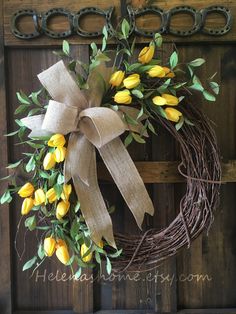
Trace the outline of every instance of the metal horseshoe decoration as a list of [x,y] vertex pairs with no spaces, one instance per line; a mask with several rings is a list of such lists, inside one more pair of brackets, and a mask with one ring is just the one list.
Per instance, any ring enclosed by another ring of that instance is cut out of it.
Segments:
[[[154,33],[167,34],[183,37],[190,36],[199,33],[214,36],[221,36],[229,32],[232,27],[232,15],[230,9],[223,6],[212,6],[199,10],[197,10],[189,6],[177,6],[167,11],[164,11],[156,6],[151,6],[139,9],[135,9],[130,6],[127,6],[127,17],[131,26],[130,31],[130,35],[135,34],[145,37],[153,37]],[[98,15],[104,18],[104,24],[107,28],[110,35],[114,32],[114,28],[112,24],[112,16],[114,11],[114,7],[111,7],[105,10],[93,7],[88,7],[82,9],[75,13],[63,8],[55,8],[51,9],[46,12],[39,13],[36,11],[31,9],[19,10],[13,14],[11,22],[11,30],[14,36],[21,39],[32,39],[44,35],[53,38],[59,39],[68,37],[72,35],[77,35],[86,38],[92,38],[102,36],[102,30],[98,30],[91,32],[84,30],[81,26],[81,18],[92,14]],[[156,15],[160,18],[160,25],[158,28],[151,30],[140,29],[136,24],[136,19],[149,13]],[[191,15],[194,22],[188,30],[182,30],[171,28],[171,20],[173,16],[181,13]],[[65,16],[68,20],[69,28],[61,32],[57,32],[52,30],[48,27],[49,21],[54,16]],[[225,19],[225,25],[220,28],[210,28],[206,27],[206,22],[207,16],[212,13],[222,14]],[[25,16],[31,16],[33,21],[34,31],[30,33],[24,33],[19,30],[20,19]]]

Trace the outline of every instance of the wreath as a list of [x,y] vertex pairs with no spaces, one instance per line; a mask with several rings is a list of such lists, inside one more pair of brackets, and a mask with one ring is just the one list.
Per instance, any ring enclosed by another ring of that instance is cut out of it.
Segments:
[[[138,56],[134,56],[137,46],[134,39],[131,44],[129,39],[130,25],[123,19],[120,29],[112,36],[116,43],[116,54],[112,64],[107,44],[110,38],[105,26],[103,30],[103,38],[101,48],[91,42],[91,53],[89,65],[71,56],[69,43],[64,40],[62,50],[57,55],[63,59],[38,75],[42,88],[28,96],[21,91],[16,94],[20,104],[15,113],[21,117],[15,121],[19,128],[6,136],[17,136],[20,144],[25,144],[30,147],[17,162],[8,165],[7,169],[13,169],[5,179],[9,180],[8,188],[1,197],[1,204],[11,202],[15,194],[22,198],[21,213],[26,229],[39,234],[37,253],[23,265],[23,269],[38,268],[45,259],[56,255],[60,262],[72,268],[75,278],[79,278],[83,267],[94,267],[101,264],[105,260],[108,274],[113,270],[133,270],[150,269],[170,256],[174,255],[183,247],[190,244],[204,229],[208,230],[213,220],[213,212],[218,203],[221,174],[219,155],[215,134],[209,121],[194,101],[195,93],[201,93],[206,100],[215,102],[215,95],[219,93],[219,85],[213,81],[214,75],[206,80],[203,85],[196,74],[196,69],[206,62],[203,58],[199,58],[187,63],[179,63],[178,50],[174,48],[166,63],[161,59],[162,51],[162,36],[157,33],[149,44],[140,50]],[[169,132],[179,144],[181,161],[178,168],[180,174],[186,178],[187,184],[186,192],[179,205],[179,214],[167,228],[161,231],[151,229],[137,235],[113,234],[112,221],[111,217],[115,206],[107,206],[99,188],[96,171],[96,150],[99,153],[140,228],[146,213],[153,215],[154,211],[153,205],[142,180],[127,150],[132,141],[143,144],[150,133],[157,134],[153,122],[157,122]],[[25,181],[19,185],[19,172]],[[126,134],[123,143],[120,138],[122,133]]]

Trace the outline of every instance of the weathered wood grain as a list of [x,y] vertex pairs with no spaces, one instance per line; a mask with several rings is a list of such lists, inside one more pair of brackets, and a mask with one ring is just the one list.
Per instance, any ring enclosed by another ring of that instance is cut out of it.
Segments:
[[[10,24],[11,16],[16,10],[30,8],[35,9],[39,12],[44,12],[52,8],[62,7],[74,12],[78,11],[82,8],[91,6],[108,9],[111,5],[115,7],[115,13],[117,17],[121,16],[120,0],[116,0],[110,3],[105,0],[101,1],[93,1],[91,0],[76,2],[70,0],[50,1],[43,0],[39,2],[35,0],[31,1],[24,1],[20,2],[17,0],[6,0],[5,3],[4,20],[5,38],[5,44],[13,46],[41,46],[60,45],[60,40],[49,38],[45,36],[30,41],[18,39],[11,34]],[[208,42],[224,42],[236,40],[236,23],[234,23],[231,31],[227,34],[223,36],[210,36],[202,34],[196,34],[192,36],[184,38],[169,35],[164,38],[168,41],[183,42],[193,42],[197,41]],[[158,0],[151,3],[166,11],[176,6],[183,5],[190,5],[198,10],[212,5],[217,5],[217,2],[213,0],[203,1],[191,0],[191,4],[188,0],[176,0],[172,1]],[[145,16],[138,18],[136,22],[138,27],[147,30],[158,29],[160,22],[159,17],[149,14]],[[183,14],[174,15],[171,21],[171,27],[179,29],[189,29],[192,25],[192,19],[189,15]],[[91,31],[101,29],[104,24],[103,19],[92,15],[86,17],[82,22],[83,29]],[[210,14],[207,20],[207,27],[221,27],[224,23],[224,18],[218,14]],[[59,17],[51,21],[51,28],[57,31],[68,29],[68,24],[65,18],[59,18]],[[235,1],[229,0],[220,1],[220,5],[225,6],[231,10],[233,17],[236,17],[236,5]],[[32,19],[28,18],[24,18],[21,23],[23,31],[32,31]],[[69,39],[70,43],[81,44],[86,44],[92,41],[78,36],[74,36]],[[126,0],[126,4],[130,4],[135,8],[139,8],[147,4],[147,0],[134,0],[130,1]],[[144,38],[140,38],[140,42],[144,42]],[[117,25],[117,21],[114,21],[114,26]]]
[[[134,162],[142,178],[145,183],[179,183],[187,181],[178,171],[178,167],[179,163],[178,161],[158,161],[148,162],[145,161],[141,162]],[[226,162],[222,162],[222,183],[229,183],[236,182],[236,160]],[[98,163],[98,176],[100,180],[109,181],[113,181],[108,171],[103,163]]]
[[[0,215],[0,239],[1,247],[0,270],[0,313],[11,314],[12,308],[11,273],[11,255],[10,248],[11,250],[10,241],[10,217],[9,206],[5,205],[6,206],[1,206]],[[1,177],[7,176],[5,166],[6,168],[8,157],[7,138],[3,135],[7,133],[6,106],[5,79],[6,72],[5,71],[4,41],[3,30],[3,2],[4,1],[0,0],[0,137],[1,141],[0,158],[0,173]],[[6,184],[1,183],[0,193],[2,194],[6,188]]]

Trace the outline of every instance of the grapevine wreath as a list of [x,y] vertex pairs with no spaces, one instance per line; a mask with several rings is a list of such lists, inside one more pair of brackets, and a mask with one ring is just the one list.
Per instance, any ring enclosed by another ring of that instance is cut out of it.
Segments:
[[[1,203],[10,203],[14,194],[22,198],[21,213],[26,229],[37,233],[39,241],[35,255],[23,265],[23,269],[36,268],[46,259],[56,255],[60,262],[74,269],[75,278],[79,277],[83,267],[93,267],[105,260],[107,272],[111,273],[112,265],[114,270],[135,270],[150,269],[162,261],[178,252],[182,247],[187,246],[205,229],[209,228],[213,220],[213,212],[218,203],[221,174],[219,155],[215,134],[207,117],[203,114],[194,101],[196,92],[201,93],[206,100],[215,102],[215,96],[219,91],[219,85],[213,81],[214,75],[206,80],[203,85],[195,73],[198,67],[205,63],[205,59],[199,58],[187,63],[179,63],[178,52],[174,48],[166,63],[160,58],[163,53],[161,34],[156,34],[150,44],[141,49],[136,46],[134,39],[131,45],[128,39],[130,27],[127,21],[123,20],[120,31],[116,32],[113,37],[117,42],[115,59],[111,60],[107,44],[109,36],[105,26],[101,48],[91,42],[90,64],[86,64],[71,57],[69,44],[64,40],[62,52],[57,53],[63,59],[38,75],[42,88],[28,96],[21,91],[16,94],[20,104],[15,113],[20,114],[21,118],[15,120],[19,128],[6,136],[18,136],[20,144],[26,144],[31,149],[23,153],[22,159],[8,166],[12,171],[6,179],[10,180],[8,187],[1,199]],[[113,234],[112,221],[112,207],[108,208],[99,189],[96,171],[96,150],[98,151],[140,228],[142,224],[145,213],[153,215],[154,208],[143,182],[126,148],[133,141],[143,144],[150,133],[156,134],[155,126],[164,127],[179,143],[181,161],[178,168],[180,174],[186,178],[187,184],[186,192],[179,205],[179,214],[167,228],[160,231],[152,229],[138,235]],[[16,174],[20,172],[25,174],[25,182],[20,185]],[[124,144],[119,136],[125,134]],[[138,55],[133,53],[139,49]],[[22,113],[26,114],[22,119]]]

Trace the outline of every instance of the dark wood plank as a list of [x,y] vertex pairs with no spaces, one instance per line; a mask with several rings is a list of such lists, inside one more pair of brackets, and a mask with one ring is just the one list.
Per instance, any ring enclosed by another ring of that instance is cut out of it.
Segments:
[[[145,183],[179,183],[187,181],[178,171],[178,166],[179,162],[175,161],[156,161],[150,162],[152,161],[146,162],[147,161],[141,162],[134,162],[142,178]],[[236,160],[232,160],[227,162],[222,163],[222,178],[221,182],[224,183],[236,182]],[[103,163],[98,163],[98,175],[100,180],[109,181],[113,181],[108,171],[105,167]]]
[[[236,310],[236,307],[235,309],[231,308],[232,309],[189,309],[181,310],[177,312],[162,312],[162,314],[235,314]],[[95,314],[157,314],[157,312],[155,312],[147,310],[104,310],[95,312]],[[14,311],[13,314],[76,314],[75,312],[71,311]]]
[[[44,46],[61,45],[62,39],[53,39],[46,36],[31,40],[31,41],[19,39],[12,35],[10,26],[12,14],[21,9],[25,9],[29,8],[34,9],[38,12],[45,12],[50,9],[55,8],[63,8],[75,13],[86,7],[97,7],[101,9],[107,9],[114,5],[116,14],[113,19],[113,23],[117,24],[116,19],[116,15],[120,16],[120,0],[115,0],[111,3],[106,0],[97,1],[89,0],[76,1],[66,0],[53,0],[51,1],[43,0],[39,2],[35,0],[31,1],[29,0],[22,2],[18,0],[5,1],[4,21],[5,25],[5,45],[30,47],[35,46],[35,47]],[[81,20],[81,27],[87,31],[95,31],[102,30],[105,21],[105,19],[93,14]],[[63,17],[57,17],[54,21],[52,20],[49,27],[56,31],[68,30],[68,21]],[[90,44],[92,38],[88,39],[75,35],[73,36],[69,38],[69,42],[76,44]],[[32,19],[26,17],[21,24],[23,31],[27,32],[28,31],[32,32],[33,28]]]
[[[179,308],[230,308],[235,307],[235,297],[234,286],[236,275],[235,267],[236,259],[235,228],[236,214],[234,205],[236,201],[235,188],[235,183],[230,183],[222,186],[220,205],[215,214],[215,220],[209,232],[208,236],[205,234],[196,239],[189,250],[183,250],[178,257],[178,271],[179,277],[182,273],[185,277],[200,275],[207,275],[211,280],[197,280],[196,277],[191,280],[178,280]],[[216,79],[219,83],[221,87],[221,91],[216,103],[209,104],[201,98],[195,98],[198,104],[215,124],[215,128],[221,153],[225,160],[230,160],[235,158],[236,154],[236,144],[235,121],[236,117],[235,104],[235,72],[231,70],[235,68],[235,45],[210,45],[207,47],[200,45],[192,45],[187,48],[183,46],[179,46],[180,58],[184,59],[188,58],[191,59],[201,55],[206,60],[207,64],[199,73],[200,79],[205,80],[215,68],[218,71]]]
[[[5,41],[6,45],[17,46],[21,46],[56,45],[60,44],[60,40],[54,39],[44,36],[29,41],[19,39],[13,36],[10,29],[10,23],[12,14],[17,10],[26,8],[35,9],[39,12],[44,12],[52,8],[62,7],[75,12],[84,7],[94,6],[99,8],[108,9],[111,5],[115,7],[115,16],[121,16],[120,1],[116,0],[111,3],[105,0],[95,2],[91,0],[75,2],[69,0],[51,1],[49,2],[45,0],[39,1],[24,1],[13,0],[5,2],[5,12],[4,16],[5,34]],[[231,31],[224,36],[211,36],[200,34],[183,38],[174,36],[167,35],[166,40],[171,42],[173,39],[177,42],[189,42],[202,41],[207,43],[210,42],[219,42],[234,41],[236,38],[236,25],[234,23]],[[152,3],[165,11],[167,11],[175,6],[186,5],[190,5],[198,10],[212,5],[217,5],[216,0],[208,0],[207,3],[202,1],[192,0],[186,3],[181,0],[167,1],[162,0]],[[160,22],[158,17],[150,14],[137,19],[137,26],[148,30],[158,29]],[[192,18],[188,15],[177,15],[173,17],[171,24],[172,28],[183,29],[187,29],[191,28],[192,22]],[[102,19],[91,15],[87,20],[85,27],[86,30],[94,30],[101,29],[104,23]],[[224,18],[216,14],[212,14],[209,18],[208,27],[221,27],[224,23]],[[57,18],[53,25],[53,30],[64,30],[68,28],[68,24],[64,18]],[[236,3],[233,1],[225,0],[220,2],[220,5],[225,6],[231,10],[234,17],[236,13]],[[147,4],[147,0],[133,0],[131,1],[126,1],[127,4],[131,4],[134,8],[134,9],[139,8]],[[70,37],[70,42],[85,44],[89,43],[91,40],[83,38],[79,36]],[[23,30],[32,30],[32,21],[25,19],[21,21]],[[140,43],[146,40],[140,37]],[[115,21],[113,25],[117,26],[117,21]]]
[[[0,312],[6,314],[11,314],[12,305],[11,284],[11,269],[10,236],[10,219],[9,206],[5,205],[1,206],[0,215],[0,241],[1,245],[0,272]],[[1,0],[0,3],[0,138],[1,142],[0,159],[0,176],[3,177],[7,175],[6,167],[8,158],[7,143],[7,138],[3,135],[7,133],[6,105],[5,80],[5,70],[4,47],[3,24],[3,1]],[[0,194],[2,194],[7,184],[1,183]]]

